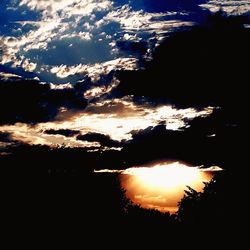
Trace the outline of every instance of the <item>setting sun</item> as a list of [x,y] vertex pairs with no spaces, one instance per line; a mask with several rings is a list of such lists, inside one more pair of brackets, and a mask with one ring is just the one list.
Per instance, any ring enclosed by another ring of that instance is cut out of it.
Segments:
[[120,178],[122,187],[126,190],[127,197],[135,203],[145,208],[151,208],[159,210],[163,212],[167,211],[173,213],[177,211],[177,205],[184,195],[184,192],[187,188],[189,186],[199,192],[203,190],[204,182],[209,182],[213,177],[215,171],[222,170],[217,167],[206,168],[194,167],[188,166],[179,162],[162,162],[164,163],[152,164],[151,166],[133,167],[122,171]]
[[191,185],[197,181],[201,177],[201,173],[199,169],[190,167],[180,164],[178,163],[173,163],[168,165],[166,164],[159,164],[153,167],[149,168],[141,167],[143,168],[131,168],[124,173],[129,173],[136,176],[138,180],[141,184],[152,188],[171,189],[177,188],[183,185]]

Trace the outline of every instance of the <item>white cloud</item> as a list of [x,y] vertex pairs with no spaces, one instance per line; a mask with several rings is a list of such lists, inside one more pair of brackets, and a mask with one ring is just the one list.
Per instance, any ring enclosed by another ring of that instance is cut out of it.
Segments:
[[125,5],[120,8],[112,11],[108,13],[108,15],[103,19],[106,21],[114,21],[120,23],[123,29],[131,31],[146,30],[154,32],[159,32],[171,28],[175,28],[181,26],[191,25],[193,23],[187,22],[182,22],[175,20],[167,21],[162,18],[166,17],[168,15],[172,15],[177,13],[148,13],[141,10],[139,11],[133,11],[131,7],[129,5]]
[[29,59],[25,59],[22,63],[21,65],[23,69],[29,72],[33,72],[36,68],[37,64],[35,63],[30,62]]
[[84,97],[89,100],[94,99],[92,98],[97,98],[103,95],[104,94],[111,92],[112,90],[113,89],[119,85],[119,81],[117,79],[113,79],[111,83],[107,86],[104,86],[106,85],[91,88],[84,93]]
[[136,69],[137,63],[137,59],[133,58],[120,58],[113,60],[102,63],[98,63],[93,65],[83,64],[81,64],[73,66],[62,65],[51,68],[51,73],[56,74],[57,77],[62,78],[66,78],[69,76],[77,74],[87,75],[94,81],[99,79],[100,74],[107,74],[116,69],[116,70],[123,69],[132,70]]
[[[33,50],[39,50],[39,55],[47,50],[51,49],[50,45],[53,41],[59,43],[64,39],[69,39],[72,49],[74,49],[74,43],[79,43],[79,41],[89,41],[94,43],[97,41],[109,44],[105,48],[112,58],[117,58],[118,49],[116,47],[115,41],[117,37],[126,40],[133,40],[137,41],[142,39],[136,34],[142,32],[155,32],[159,34],[173,28],[190,24],[190,23],[176,21],[174,20],[170,21],[164,20],[165,16],[173,15],[177,13],[149,13],[142,11],[133,11],[129,4],[122,7],[114,7],[114,3],[109,0],[87,0],[83,1],[79,0],[21,0],[19,5],[41,13],[41,20],[29,21],[29,20],[18,22],[23,27],[27,24],[32,25],[33,29],[18,38],[12,37],[1,37],[3,51],[3,55],[0,61],[1,64],[12,63],[12,67],[23,67],[24,70],[42,72],[44,65],[43,59],[35,59],[32,57],[28,57],[29,52],[34,53]],[[88,65],[80,65],[68,67],[68,65],[46,65],[44,73],[46,78],[49,74],[55,72],[59,78],[65,78],[76,73],[86,72],[96,78],[95,68],[98,72],[109,71],[110,65],[91,65],[89,70],[85,69]],[[110,34],[105,33],[105,25],[115,23],[121,25],[114,30],[109,30]],[[84,52],[77,52],[76,55],[79,55],[79,63],[84,57]],[[131,63],[125,64],[118,61],[120,65],[131,67]],[[63,57],[63,51],[58,51],[59,56]],[[162,39],[160,34],[157,38]]]
[[[30,62],[28,67],[27,63],[20,60],[21,50],[25,52],[36,49],[42,50],[46,50],[50,42],[54,40],[59,40],[65,38],[73,38],[71,37],[79,38],[83,40],[90,40],[93,36],[87,31],[75,31],[74,26],[77,27],[79,16],[91,17],[94,11],[105,11],[113,5],[110,1],[88,0],[84,1],[74,0],[39,0],[22,0],[19,6],[25,5],[31,9],[39,11],[42,13],[42,20],[32,21],[33,22],[25,21],[21,22],[22,25],[31,24],[37,28],[16,39],[15,37],[1,37],[2,43],[2,48],[4,45],[5,50],[0,62],[2,65],[13,61],[13,66],[20,66],[29,71],[33,69],[34,71],[34,62]],[[89,28],[87,25],[85,28]],[[68,18],[68,20],[64,19]]]
[[62,89],[72,89],[73,88],[72,84],[68,83],[64,84],[60,84],[56,85],[57,84],[50,83],[50,88],[53,89],[59,90]]
[[38,124],[39,130],[54,129],[72,129],[81,131],[83,134],[91,132],[99,133],[109,135],[112,139],[121,141],[122,140],[130,140],[132,137],[131,131],[145,129],[151,126],[155,126],[162,122],[166,122],[166,128],[170,129],[177,130],[186,125],[186,120],[191,120],[199,116],[203,117],[208,116],[213,112],[213,108],[209,107],[201,111],[198,111],[192,108],[184,109],[176,109],[170,106],[163,106],[153,107],[149,105],[136,105],[128,98],[121,99],[117,99],[110,101],[103,101],[88,105],[88,106],[83,112],[71,113],[64,112],[58,115],[58,121]]
[[1,126],[1,131],[10,133],[11,134],[11,138],[15,140],[22,141],[22,142],[34,145],[47,145],[53,147],[55,147],[59,145],[63,145],[69,147],[82,147],[86,148],[91,147],[100,147],[100,144],[97,142],[92,142],[76,140],[76,138],[74,137],[65,137],[61,135],[50,135],[45,133],[41,130],[40,130],[35,126],[30,126],[26,124],[16,123],[15,125],[11,125]]
[[21,76],[14,74],[2,72],[0,72],[0,78],[4,80],[8,80],[10,78],[21,78]]
[[137,37],[137,34],[133,34],[125,33],[123,37],[123,40],[134,41],[140,41],[141,39]]
[[200,5],[201,7],[206,8],[213,12],[216,12],[220,10],[221,9],[225,12],[229,14],[242,14],[246,13],[250,11],[250,2],[245,0],[241,1],[242,0],[211,0],[205,4]]
[[65,34],[60,37],[60,40],[65,39],[74,38],[78,38],[82,40],[89,41],[92,39],[93,35],[89,32],[81,32],[77,33],[75,32],[71,34]]
[[223,169],[218,166],[213,166],[204,168],[204,166],[200,166],[199,169],[199,171],[206,172],[213,172],[222,171]]
[[[15,67],[16,66],[21,66],[22,62],[23,61],[19,59],[23,57],[25,57],[19,53],[23,49],[24,52],[28,52],[29,50],[38,49],[43,50],[47,48],[48,44],[53,38],[57,36],[57,34],[53,32],[56,28],[60,26],[60,20],[56,19],[52,22],[51,20],[47,21],[37,22],[38,29],[29,32],[29,33],[22,36],[17,39],[18,38],[10,37],[1,37],[3,43],[5,47],[5,50],[3,56],[0,60],[0,63],[3,64],[11,62],[14,62]],[[24,66],[26,65],[25,63]]]
[[[152,169],[152,167],[157,167],[161,166],[165,164],[167,166],[179,166],[181,167],[186,165],[182,164],[178,163],[180,162],[176,162],[170,163],[171,162],[168,162],[164,163],[156,164],[152,166],[146,166],[148,167],[143,166],[139,166],[133,167],[123,170],[108,169],[94,170],[94,173],[119,173],[127,175],[137,175],[148,170],[149,174]],[[213,166],[205,168],[203,166],[195,167],[197,166],[192,166],[192,170],[193,168],[195,171],[206,172],[212,172],[223,171],[223,169],[218,166]],[[160,196],[156,196],[159,198],[160,198]],[[189,169],[191,166],[188,166]]]
[[95,11],[99,11],[107,9],[111,7],[112,6],[112,2],[108,0],[87,0],[83,1],[77,0],[22,0],[19,5],[25,5],[29,7],[30,9],[34,10],[38,10],[43,12],[44,17],[53,17],[58,14],[60,10],[63,17],[69,17],[73,15],[88,15]]
[[[100,147],[100,145],[79,141],[74,137],[65,138],[63,135],[49,135],[43,132],[50,129],[56,130],[61,129],[67,129],[79,131],[83,134],[90,133],[100,133],[109,136],[111,139],[120,141],[123,140],[132,140],[132,131],[140,130],[156,126],[160,123],[165,123],[167,129],[178,130],[186,125],[187,120],[191,120],[197,117],[205,117],[210,115],[213,111],[212,107],[205,108],[204,110],[199,111],[193,108],[181,109],[177,109],[173,107],[164,105],[154,107],[149,105],[150,104],[138,105],[133,103],[130,96],[126,98],[102,101],[89,104],[85,110],[81,111],[68,110],[62,107],[59,111],[59,113],[55,120],[50,122],[40,123],[35,126],[29,126],[25,124],[18,123],[14,125],[10,125],[0,126],[0,130],[11,133],[14,139],[20,140],[32,144],[59,145],[66,144],[64,145],[86,147],[91,146]],[[64,84],[62,88],[71,88],[71,84]],[[56,85],[50,85],[54,88],[57,88]]]

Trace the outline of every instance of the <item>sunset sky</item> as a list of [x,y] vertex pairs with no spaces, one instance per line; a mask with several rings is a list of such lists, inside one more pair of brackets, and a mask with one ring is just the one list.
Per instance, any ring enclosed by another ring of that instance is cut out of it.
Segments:
[[[61,147],[83,149],[91,159],[93,152],[101,155],[110,152],[110,163],[113,154],[116,167],[99,164],[97,170],[94,166],[92,170],[95,174],[108,173],[119,173],[121,187],[127,190],[127,197],[144,208],[153,208],[162,211],[176,212],[178,202],[183,196],[187,185],[202,192],[205,182],[210,181],[217,170],[222,170],[220,150],[223,144],[223,136],[230,134],[232,129],[237,128],[235,120],[227,118],[228,113],[233,115],[238,112],[231,103],[231,93],[237,94],[239,90],[229,89],[226,94],[217,90],[215,74],[219,72],[221,79],[230,79],[232,71],[229,60],[225,68],[221,68],[219,60],[213,60],[219,52],[225,58],[232,58],[228,51],[227,38],[215,42],[209,37],[194,33],[194,37],[186,35],[195,25],[207,23],[207,16],[220,10],[230,16],[247,14],[250,10],[250,1],[209,0],[169,1],[137,0],[133,1],[121,0],[1,0],[0,7],[0,157],[11,154],[11,150],[21,145],[38,146],[43,145],[52,149]],[[183,37],[177,36],[171,39],[172,35],[184,30]],[[224,105],[233,109],[232,113],[222,107]],[[249,29],[249,23],[244,23],[244,28]],[[225,99],[219,99],[225,94]]]

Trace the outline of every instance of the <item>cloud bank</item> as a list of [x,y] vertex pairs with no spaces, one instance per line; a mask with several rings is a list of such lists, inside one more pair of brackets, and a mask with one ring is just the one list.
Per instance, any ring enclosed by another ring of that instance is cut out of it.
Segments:
[[[170,12],[160,13],[148,12],[142,9],[136,10],[128,4],[122,5],[115,5],[115,3],[109,0],[102,1],[96,0],[79,1],[79,0],[52,1],[23,0],[19,2],[11,2],[5,11],[20,11],[20,17],[24,11],[31,13],[23,20],[17,17],[17,20],[10,20],[17,26],[18,31],[11,34],[3,34],[0,36],[2,52],[0,63],[7,66],[10,70],[15,71],[26,77],[31,73],[44,81],[51,82],[64,83],[68,81],[83,79],[85,75],[101,74],[108,66],[117,60],[122,63],[117,63],[117,67],[129,69],[131,64],[126,62],[130,56],[130,60],[134,61],[137,59],[128,51],[122,52],[116,44],[117,41],[143,41],[148,43],[152,37],[156,40],[155,43],[163,37],[163,34],[179,27],[190,25],[191,23],[174,19],[176,12]],[[75,74],[80,74],[74,78],[68,77]],[[8,18],[11,19],[11,12]],[[148,49],[152,48],[148,45]]]

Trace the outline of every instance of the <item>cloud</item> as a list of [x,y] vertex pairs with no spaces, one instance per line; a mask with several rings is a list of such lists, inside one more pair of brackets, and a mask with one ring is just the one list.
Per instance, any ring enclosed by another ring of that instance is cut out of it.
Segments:
[[231,0],[232,1],[224,0],[219,0],[221,1],[216,0],[212,0],[200,5],[202,7],[208,9],[212,12],[216,12],[220,10],[222,10],[227,13],[230,14],[237,15],[246,14],[250,12],[250,5],[249,1],[245,1]]
[[94,173],[121,173],[124,171],[122,170],[114,170],[106,169],[103,169],[99,170],[94,170]]
[[[140,165],[132,167],[123,170],[119,170],[113,169],[115,170],[107,169],[94,170],[94,173],[120,173],[120,174],[136,176],[142,174],[152,174],[153,170],[152,168],[163,167],[162,170],[164,173],[164,168],[171,167],[169,168],[174,167],[176,166],[181,168],[182,167],[187,167],[187,166],[186,164],[178,162],[174,162],[168,161],[169,162],[160,161],[162,162],[154,163],[150,163],[146,165],[148,166],[142,165],[140,167]],[[223,169],[217,166],[203,167],[205,166],[188,166],[190,168],[192,168],[192,170],[203,172],[222,171]]]
[[[41,123],[32,126],[24,124],[18,123],[14,125],[4,125],[0,126],[0,130],[8,134],[12,140],[14,140],[32,145],[36,145],[40,144],[52,147],[60,146],[85,148],[93,152],[99,153],[107,150],[111,151],[108,157],[110,165],[104,164],[100,164],[94,169],[102,169],[107,166],[111,169],[121,169],[144,164],[154,161],[169,160],[174,160],[183,161],[196,166],[201,166],[201,172],[205,169],[209,171],[217,170],[217,168],[206,169],[209,166],[220,166],[224,169],[229,169],[234,168],[239,165],[242,152],[236,148],[242,144],[244,136],[241,132],[241,127],[237,126],[231,116],[235,116],[229,111],[226,113],[221,109],[217,109],[209,116],[197,117],[188,121],[185,129],[175,130],[170,130],[166,128],[166,124],[155,125],[150,127],[144,128],[144,124],[137,123],[130,127],[128,121],[136,121],[132,116],[127,114],[110,121],[107,114],[94,116],[83,111],[70,116],[70,119]],[[117,119],[123,127],[117,127],[116,120]],[[79,124],[79,116],[83,120]],[[138,129],[133,130],[135,125]],[[211,138],[211,134],[216,135]]]
[[132,136],[130,131],[144,129],[150,126],[155,126],[162,122],[166,123],[166,127],[170,129],[179,129],[186,125],[186,120],[190,120],[198,116],[207,116],[211,114],[214,109],[210,107],[201,111],[198,111],[194,109],[176,109],[170,106],[161,106],[153,107],[149,105],[136,105],[129,99],[122,99],[108,100],[92,103],[81,113],[79,113],[72,117],[70,121],[63,122],[58,126],[72,128],[80,130],[84,133],[93,132],[109,135],[114,140],[130,140]]
[[0,141],[3,142],[8,142],[12,139],[10,139],[10,134],[5,132],[0,132]]
[[[176,109],[170,106],[151,106],[150,103],[140,104],[135,104],[130,97],[120,99],[96,101],[88,104],[87,109],[81,90],[75,86],[70,88],[56,89],[51,89],[49,84],[28,83],[22,85],[14,84],[9,87],[9,92],[5,91],[4,96],[9,100],[7,94],[22,104],[17,107],[13,104],[9,106],[8,102],[3,102],[7,108],[8,112],[2,107],[2,123],[11,123],[16,125],[8,126],[0,126],[1,129],[14,135],[22,141],[26,141],[25,133],[30,143],[32,134],[35,144],[48,144],[47,141],[59,144],[65,144],[65,140],[71,140],[71,145],[75,144],[79,144],[81,140],[93,142],[96,140],[99,144],[105,147],[115,147],[119,148],[125,145],[118,142],[124,140],[128,141],[132,139],[137,132],[150,126],[154,127],[163,122],[166,129],[179,129],[186,126],[187,122],[197,117],[205,117],[209,115],[213,112],[213,108],[208,108],[200,111],[193,109]],[[83,134],[75,139],[76,134],[71,138],[62,138],[75,131]],[[28,128],[24,123],[22,126],[16,122],[36,124],[37,125]],[[34,112],[30,112],[32,106]],[[16,94],[12,88],[17,92]]]
[[[210,105],[215,106],[221,106],[231,102],[232,99],[237,98],[237,104],[244,100],[240,96],[244,95],[244,88],[243,84],[246,78],[247,66],[243,58],[248,58],[249,52],[248,48],[249,38],[249,30],[244,28],[243,24],[247,20],[242,17],[229,17],[219,14],[210,16],[206,25],[199,25],[188,31],[182,31],[173,34],[162,42],[161,46],[157,47],[153,55],[153,60],[147,64],[144,70],[132,71],[125,71],[117,72],[116,76],[120,83],[112,92],[118,97],[133,95],[137,97],[145,97],[156,102],[172,104],[182,107],[202,107]],[[239,82],[239,85],[228,85],[225,89],[222,85],[226,82],[233,82]]]
[[1,126],[1,130],[5,132],[5,133],[9,133],[11,140],[18,141],[26,144],[33,145],[46,145],[52,147],[56,147],[61,146],[79,148],[77,147],[85,148],[96,149],[100,148],[100,144],[98,142],[94,142],[82,141],[76,140],[74,136],[68,138],[67,135],[66,130],[61,130],[52,132],[52,130],[48,131],[39,130],[36,126],[30,126],[26,124],[21,123],[17,123],[14,125],[5,125]]
[[104,21],[112,21],[120,23],[121,27],[126,30],[133,31],[139,31],[139,30],[155,32],[160,31],[166,30],[170,28],[174,28],[182,26],[190,25],[192,23],[177,21],[179,20],[163,20],[163,18],[169,15],[173,15],[173,13],[148,13],[141,10],[139,11],[133,11],[131,7],[128,5],[123,5],[123,6],[110,12],[104,17]]
[[[153,127],[149,127],[145,129],[132,133],[132,139],[124,145],[122,152],[123,156],[126,160],[128,165],[133,165],[141,164],[152,161],[156,159],[175,159],[184,161],[196,165],[218,165],[227,168],[233,168],[239,159],[241,154],[234,145],[241,145],[242,135],[241,128],[239,124],[235,126],[235,119],[239,119],[232,112],[219,109],[220,110],[215,110],[213,114],[207,117],[198,117],[190,121],[189,122],[189,126],[182,130],[168,130],[165,125],[160,125]],[[216,136],[210,137],[211,133]]]
[[26,59],[22,62],[21,66],[25,71],[32,72],[36,69],[37,64],[35,63],[30,62],[28,59]]
[[64,84],[55,84],[51,83],[49,84],[51,89],[59,90],[66,89],[72,89],[73,88],[72,84],[68,83]]
[[120,82],[115,79],[113,79],[110,85],[107,86],[103,85],[95,87],[92,87],[86,91],[85,90],[84,96],[86,99],[91,100],[91,99],[100,97],[105,94],[107,94],[111,92],[113,88],[115,88],[119,83]]
[[3,81],[7,81],[11,79],[14,80],[20,79],[22,77],[20,76],[15,74],[3,72],[0,72],[0,80]]
[[1,82],[0,87],[0,108],[1,124],[13,124],[17,122],[35,123],[40,122],[48,121],[54,118],[59,112],[63,111],[62,108],[71,109],[84,109],[86,106],[86,102],[80,89],[66,88],[59,89],[51,88],[49,84],[42,84],[37,81],[19,79],[15,81],[7,81]]
[[[236,96],[243,91],[238,85],[228,86],[227,91],[217,91],[218,82],[213,80],[215,74],[222,69],[223,74],[217,76],[219,80],[241,79],[245,73],[244,69],[246,65],[240,61],[232,67],[231,65],[232,59],[238,58],[239,49],[242,53],[245,47],[244,43],[248,44],[247,31],[239,23],[231,29],[223,31],[220,27],[218,31],[213,25],[208,27],[197,27],[190,31],[181,32],[170,37],[155,51],[154,61],[147,64],[145,70],[112,72],[115,64],[125,63],[119,59],[106,63],[94,65],[89,74],[99,67],[106,75],[93,82],[88,80],[72,84],[68,83],[63,85],[49,84],[43,84],[36,81],[27,81],[5,82],[0,84],[1,106],[1,124],[15,124],[11,126],[0,127],[25,142],[25,132],[30,143],[34,137],[35,143],[45,144],[49,142],[63,144],[66,140],[77,145],[96,139],[96,148],[103,148],[100,142],[112,145],[115,141],[124,142],[122,152],[125,158],[137,153],[131,161],[149,160],[159,157],[180,157],[188,160],[196,158],[198,162],[207,159],[206,151],[213,152],[211,159],[216,161],[221,157],[214,151],[219,147],[209,148],[218,139],[222,129],[214,130],[197,120],[208,117],[216,111],[216,106],[225,104],[225,100],[230,103],[230,110],[236,111],[242,96]],[[79,131],[87,141],[77,140],[76,135],[69,138],[61,134],[49,134],[44,131],[62,131],[67,130]],[[194,151],[199,152],[197,157],[194,153],[189,147],[189,141],[194,141]],[[20,123],[37,124],[31,128],[22,127]],[[224,32],[226,37],[231,39],[228,43],[218,35]],[[219,48],[222,62],[213,59],[217,54]],[[73,73],[80,72],[81,67],[76,69],[72,65]],[[236,47],[232,47],[229,57],[227,53],[233,42]],[[66,65],[59,69],[58,72],[68,69]],[[213,42],[216,34],[217,40],[215,48]],[[241,48],[238,42],[239,37],[247,39],[240,40]],[[152,144],[157,152],[151,152]],[[223,16],[220,26],[225,25]],[[125,62],[131,63],[131,58],[127,58]],[[237,103],[231,103],[232,97]],[[230,36],[237,31],[237,36]],[[197,144],[205,147],[196,148]],[[138,151],[142,149],[143,155]],[[204,46],[209,49],[204,51]],[[227,76],[229,68],[230,76]],[[228,124],[234,124],[230,120]],[[209,119],[205,123],[209,124]]]
[[115,70],[119,70],[123,69],[132,70],[136,69],[137,65],[137,59],[133,58],[120,58],[118,59],[117,59],[102,63],[97,63],[93,65],[88,65],[81,64],[73,66],[62,65],[53,67],[51,69],[51,73],[56,74],[57,77],[62,78],[66,78],[73,75],[77,74],[86,75],[91,78],[92,82],[93,81],[99,80],[101,75],[106,75],[110,73],[111,71]]
[[100,12],[105,11],[111,7],[112,5],[110,1],[96,1],[92,0],[84,1],[69,0],[63,1],[49,1],[43,0],[39,1],[33,0],[22,0],[19,6],[27,6],[30,10],[39,11],[42,15],[41,20],[30,21],[28,20],[21,22],[17,22],[21,25],[24,26],[31,23],[35,29],[32,29],[27,33],[18,37],[19,38],[14,37],[2,36],[1,41],[5,48],[1,61],[1,64],[12,63],[13,67],[21,67],[25,70],[30,71],[34,71],[37,65],[42,63],[38,61],[31,61],[35,59],[27,57],[28,52],[32,52],[36,50],[44,51],[48,49],[51,42],[67,38],[80,38],[84,40],[90,40],[92,35],[88,30],[79,30],[80,26],[73,27],[80,21],[77,17],[91,17],[94,12]]
[[[129,5],[117,6],[111,1],[107,0],[103,1],[95,0],[82,1],[74,0],[57,1],[35,0],[22,0],[19,4],[19,8],[23,8],[27,11],[30,10],[39,15],[35,18],[31,15],[26,17],[27,20],[19,20],[14,23],[20,25],[20,33],[16,34],[5,35],[1,36],[2,49],[2,56],[0,59],[0,63],[15,69],[24,69],[23,75],[28,72],[34,72],[41,80],[55,82],[78,73],[80,74],[77,79],[82,79],[81,74],[90,74],[92,78],[106,70],[110,65],[109,61],[121,60],[122,68],[130,69],[132,64],[123,62],[135,52],[140,54],[152,49],[155,43],[163,37],[165,33],[171,31],[175,28],[192,24],[185,21],[173,20],[176,13],[151,13],[144,10],[135,11]],[[120,51],[121,48],[126,48],[121,55]],[[101,54],[90,53],[98,50]],[[121,65],[118,63],[117,69],[119,70]],[[124,43],[125,40],[130,41],[130,43]],[[90,67],[91,73],[86,69]],[[149,37],[155,37],[150,41]],[[139,49],[143,44],[143,50]],[[104,65],[105,61],[108,66]]]
[[113,140],[109,137],[111,136],[101,134],[99,133],[89,133],[82,135],[78,135],[77,138],[79,140],[87,141],[92,142],[98,142],[103,146],[111,147],[116,148],[123,146],[121,145],[123,144],[118,141]]
[[44,16],[54,16],[58,11],[62,11],[61,15],[65,17],[67,17],[70,15],[76,15],[83,14],[87,15],[91,14],[95,11],[98,11],[107,9],[111,7],[111,2],[107,0],[108,1],[90,0],[85,1],[67,0],[57,0],[53,1],[43,0],[22,0],[19,5],[27,5],[30,9],[42,11]]
[[61,36],[60,39],[67,39],[78,38],[82,40],[89,41],[94,37],[92,37],[93,35],[91,33],[87,32],[81,32],[77,33],[75,32],[71,34],[66,34]]
[[17,146],[20,144],[19,142],[14,140],[11,138],[11,134],[7,132],[0,131],[0,156],[6,155],[7,154],[8,156],[9,152],[9,148]]
[[130,41],[126,40],[121,40],[123,41],[118,41],[117,40],[116,45],[120,50],[130,52],[128,53],[135,54],[139,54],[137,55],[141,56],[145,55],[148,50],[148,44],[145,42]]
[[47,129],[49,130],[45,130],[44,133],[52,135],[62,135],[67,137],[71,137],[79,134],[81,132],[79,131],[67,129],[57,129],[59,130],[51,129]]

